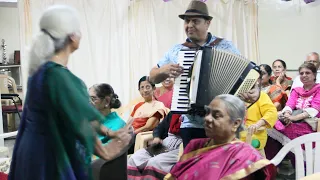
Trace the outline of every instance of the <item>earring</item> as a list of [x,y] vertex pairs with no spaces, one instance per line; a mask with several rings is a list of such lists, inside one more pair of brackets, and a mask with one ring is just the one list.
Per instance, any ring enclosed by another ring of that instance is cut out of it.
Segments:
[[235,127],[231,130],[234,132],[238,131],[237,130],[237,128]]

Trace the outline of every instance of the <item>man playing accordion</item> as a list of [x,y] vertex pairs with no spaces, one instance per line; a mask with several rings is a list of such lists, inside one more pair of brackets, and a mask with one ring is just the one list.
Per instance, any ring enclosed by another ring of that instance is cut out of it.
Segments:
[[[184,20],[184,29],[187,36],[186,42],[182,44],[178,44],[172,47],[164,56],[158,63],[156,67],[152,68],[150,75],[150,80],[155,83],[159,83],[169,77],[175,78],[179,76],[183,73],[183,68],[178,64],[178,54],[180,50],[185,49],[198,49],[201,47],[207,46],[214,47],[218,49],[225,50],[236,54],[240,54],[236,47],[229,41],[214,36],[208,31],[212,18],[213,17],[209,16],[207,5],[203,2],[198,0],[193,0],[189,5],[187,11],[183,14],[178,16]],[[204,121],[202,117],[198,116],[184,115],[180,115],[181,122],[180,131],[183,141],[184,146],[185,148],[189,141],[195,138],[202,138],[206,137],[204,129]]]

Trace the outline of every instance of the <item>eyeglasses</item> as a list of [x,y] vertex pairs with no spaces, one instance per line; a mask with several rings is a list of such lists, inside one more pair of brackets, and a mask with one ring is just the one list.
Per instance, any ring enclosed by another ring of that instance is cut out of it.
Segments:
[[311,72],[307,72],[309,71],[305,72],[301,72],[299,73],[301,76],[305,74],[305,75],[309,75],[313,73]]
[[93,102],[97,101],[99,98],[94,96],[90,96],[90,101]]
[[151,85],[147,85],[146,86],[142,86],[138,89],[141,91],[142,90],[151,90],[152,88],[152,86]]
[[310,61],[305,61],[306,63],[310,63],[317,64],[320,62],[316,60],[308,60]]

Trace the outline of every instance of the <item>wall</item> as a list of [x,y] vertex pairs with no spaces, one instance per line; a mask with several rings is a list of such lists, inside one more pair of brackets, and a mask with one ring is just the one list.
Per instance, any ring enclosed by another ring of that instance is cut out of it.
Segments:
[[[13,60],[13,56],[14,50],[19,50],[20,48],[20,42],[19,23],[19,19],[18,8],[14,7],[0,7],[0,40],[5,39],[7,46],[7,57],[8,57]],[[0,48],[0,59],[2,62],[2,48]]]
[[[287,63],[288,69],[297,69],[301,63],[305,60],[306,55],[310,52],[315,51],[320,53],[320,24],[318,23],[320,15],[320,2],[311,3],[307,5],[303,2],[301,2],[300,7],[298,1],[277,3],[273,0],[261,0],[259,6],[259,28],[258,35],[259,39],[260,57],[261,63],[265,63],[271,65],[274,60],[279,58],[285,60]],[[289,72],[288,74],[292,76],[296,76],[296,72]]]

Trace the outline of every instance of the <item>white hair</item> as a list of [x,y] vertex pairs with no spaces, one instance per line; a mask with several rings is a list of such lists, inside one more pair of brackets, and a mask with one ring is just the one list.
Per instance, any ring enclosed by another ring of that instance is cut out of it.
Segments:
[[245,120],[246,108],[246,107],[243,101],[239,98],[233,95],[227,94],[221,94],[223,95],[219,95],[215,98],[222,100],[225,105],[227,109],[227,112],[231,120],[231,121],[235,121],[239,119],[241,120],[241,123],[236,132],[236,136],[239,137],[240,133],[240,132],[244,130],[243,123],[244,118]]
[[33,74],[38,69],[40,65],[47,61],[57,52],[65,48],[65,47],[69,41],[69,36],[72,34],[80,34],[80,22],[78,14],[75,9],[71,7],[63,5],[55,5],[48,8],[43,14],[40,19],[39,27],[41,31],[38,33],[33,41],[30,51],[29,60],[29,75]]
[[312,52],[308,54],[308,58],[310,56],[314,56],[312,55],[317,56],[317,59],[319,62],[320,58],[319,60],[320,57],[318,53],[316,52]]

